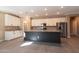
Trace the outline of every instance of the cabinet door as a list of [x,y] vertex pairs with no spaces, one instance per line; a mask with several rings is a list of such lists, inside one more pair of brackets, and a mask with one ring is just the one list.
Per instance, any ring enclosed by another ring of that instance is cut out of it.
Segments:
[[22,35],[21,31],[13,31],[13,35],[12,33],[13,37],[11,38],[15,39],[13,38],[17,38],[21,36],[22,36]]
[[5,40],[9,40],[14,39],[21,36],[22,35],[21,31],[6,31],[5,34]]
[[11,16],[12,20],[11,18],[11,26],[15,26],[16,22],[15,24],[15,17],[13,16]]
[[5,26],[10,26],[11,24],[11,19],[12,19],[10,15],[6,14],[5,17]]
[[9,33],[7,32],[5,32],[5,40],[10,40],[9,35]]
[[18,37],[22,36],[22,32],[21,31],[17,31],[16,34],[17,38]]
[[7,32],[9,31],[5,32],[5,40],[9,40],[13,39],[13,31],[11,31]]
[[13,31],[13,38],[14,38],[18,37],[16,35],[16,31]]
[[13,16],[6,14],[5,17],[5,26],[20,26],[20,18]]
[[18,38],[18,31],[14,31],[14,38]]
[[18,18],[18,26],[22,25],[21,24],[20,18]]
[[13,16],[11,16],[11,26],[16,26],[16,18]]
[[20,31],[18,31],[17,34],[18,37],[20,37]]
[[15,16],[14,18],[13,22],[14,21],[13,25],[16,26],[17,26],[17,20]]
[[5,26],[13,26],[17,23],[15,23],[15,19],[14,16],[13,16],[6,14],[5,17]]
[[17,26],[20,26],[20,18],[16,18],[16,22]]
[[17,31],[17,37],[20,37],[19,33],[21,32]]
[[14,38],[20,37],[19,36],[18,34],[20,33],[18,31],[14,31]]

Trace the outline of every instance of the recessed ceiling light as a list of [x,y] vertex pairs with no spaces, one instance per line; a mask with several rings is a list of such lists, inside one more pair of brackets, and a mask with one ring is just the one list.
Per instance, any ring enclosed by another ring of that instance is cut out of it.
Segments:
[[62,5],[61,8],[64,8]]
[[44,10],[47,11],[49,9],[45,8]]
[[57,12],[57,15],[61,14],[59,13],[61,12]]
[[34,11],[35,10],[31,10],[32,14]]

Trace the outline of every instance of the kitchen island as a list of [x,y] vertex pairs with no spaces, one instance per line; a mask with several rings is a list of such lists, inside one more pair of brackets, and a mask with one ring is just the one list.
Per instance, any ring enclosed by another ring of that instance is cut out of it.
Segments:
[[60,31],[58,30],[27,30],[29,31],[25,31],[25,36],[24,40],[27,41],[42,42],[47,42],[56,43],[60,43],[61,42],[60,37]]

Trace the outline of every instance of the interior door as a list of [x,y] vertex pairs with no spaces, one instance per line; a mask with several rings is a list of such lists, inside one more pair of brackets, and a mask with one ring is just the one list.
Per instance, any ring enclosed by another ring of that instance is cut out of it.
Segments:
[[79,20],[77,20],[77,31],[79,37]]

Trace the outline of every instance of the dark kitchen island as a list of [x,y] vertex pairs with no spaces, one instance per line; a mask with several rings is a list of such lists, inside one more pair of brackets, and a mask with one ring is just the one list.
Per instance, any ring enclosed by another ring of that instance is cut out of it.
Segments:
[[42,42],[46,42],[55,43],[60,43],[61,42],[60,37],[60,31],[56,30],[27,30],[29,31],[25,31],[25,36],[24,40],[27,41]]

